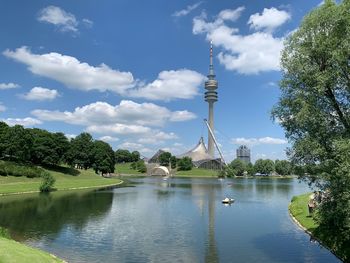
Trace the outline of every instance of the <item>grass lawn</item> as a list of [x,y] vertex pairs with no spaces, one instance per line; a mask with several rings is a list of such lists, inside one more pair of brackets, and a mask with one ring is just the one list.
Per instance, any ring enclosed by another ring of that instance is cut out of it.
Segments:
[[[59,167],[54,169],[50,168],[46,169],[55,177],[56,181],[54,187],[58,190],[65,190],[81,188],[96,188],[110,185],[114,185],[123,182],[119,179],[113,178],[104,178],[98,175],[96,175],[92,169],[84,170],[76,170],[71,168],[65,167]],[[41,183],[41,178],[28,178],[24,177],[4,176],[0,176],[0,194],[9,194],[25,192],[32,192],[39,191],[39,187]]]
[[33,263],[31,262],[40,263],[46,263],[63,262],[63,261],[43,251],[26,246],[15,241],[0,237],[0,263],[15,263],[19,262],[24,263]]
[[122,174],[136,175],[140,175],[143,173],[141,173],[136,170],[131,169],[130,167],[131,163],[118,163],[117,165],[116,163],[115,169],[115,173]]
[[289,206],[289,211],[298,222],[314,237],[320,241],[324,245],[331,249],[334,254],[335,254],[340,258],[342,258],[344,262],[349,262],[350,256],[350,248],[345,246],[345,247],[335,249],[335,243],[327,237],[318,226],[317,222],[310,216],[309,216],[307,204],[308,204],[309,197],[311,193],[301,195],[293,197],[291,202]]
[[317,227],[318,225],[313,218],[309,214],[307,205],[308,203],[309,197],[311,193],[301,195],[293,197],[291,202],[289,206],[289,211],[302,226],[312,233]]
[[218,175],[218,171],[206,169],[198,168],[193,167],[192,170],[186,171],[177,171],[175,175],[177,177],[217,177]]

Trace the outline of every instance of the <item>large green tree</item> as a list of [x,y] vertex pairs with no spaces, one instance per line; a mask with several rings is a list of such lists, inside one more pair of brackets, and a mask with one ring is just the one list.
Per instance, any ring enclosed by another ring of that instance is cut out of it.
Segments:
[[122,149],[118,149],[115,153],[115,158],[117,163],[121,163],[130,162],[132,161],[132,157],[130,152],[127,150]]
[[275,167],[274,166],[274,162],[272,160],[268,159],[259,159],[255,162],[254,166],[254,170],[255,172],[263,174],[268,175],[273,172]]
[[98,140],[97,140],[93,142],[93,147],[92,156],[93,154],[92,166],[96,173],[97,173],[101,172],[103,176],[103,174],[112,173],[114,172],[115,164],[115,154],[112,148],[108,143]]
[[81,133],[81,134],[76,137],[77,138],[72,139],[70,143],[70,147],[67,153],[67,163],[72,166],[77,166],[78,168],[82,168],[87,169],[91,167],[92,167],[93,161],[93,146],[94,148],[93,140],[92,136],[88,133]]
[[228,165],[230,166],[228,170],[226,170],[230,173],[229,176],[243,176],[245,171],[246,171],[246,163],[239,159],[235,159]]
[[[339,251],[346,247],[350,247],[350,215],[350,196],[349,159],[343,158],[342,154],[346,156],[350,138],[350,0],[344,0],[338,4],[330,0],[326,0],[324,4],[312,11],[306,16],[298,29],[287,38],[283,52],[281,62],[283,77],[280,85],[282,94],[278,103],[273,110],[273,117],[279,121],[286,132],[286,136],[293,145],[288,154],[295,165],[317,168],[318,172],[313,174],[305,173],[304,177],[310,184],[315,184],[328,192],[328,196],[321,205],[319,216],[320,227],[329,239],[333,241],[328,244],[332,248]],[[343,256],[350,261],[350,254]]]
[[172,156],[170,152],[164,152],[159,155],[159,159],[160,165],[165,166],[169,166],[170,161],[171,157]]
[[290,175],[292,172],[292,166],[290,162],[286,160],[275,160],[275,171],[280,175]]

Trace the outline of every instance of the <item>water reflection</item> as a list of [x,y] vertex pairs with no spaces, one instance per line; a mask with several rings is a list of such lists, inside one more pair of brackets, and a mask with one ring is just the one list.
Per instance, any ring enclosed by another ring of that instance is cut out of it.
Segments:
[[[326,250],[319,248],[315,243],[310,243],[307,235],[296,227],[289,217],[287,207],[292,196],[307,191],[306,186],[298,184],[295,180],[243,179],[210,180],[206,179],[184,179],[140,178],[135,180],[135,187],[125,188],[94,192],[82,192],[65,194],[58,192],[48,196],[33,195],[24,199],[20,196],[0,199],[0,226],[8,227],[17,239],[25,239],[26,243],[61,256],[70,262],[197,262],[337,262],[336,258]],[[232,206],[224,206],[220,201],[227,196],[237,200]]]
[[111,208],[113,196],[113,192],[93,192],[89,192],[63,193],[62,192],[47,194],[37,194],[28,196],[14,197],[4,197],[0,199],[0,225],[9,229],[12,237],[18,240],[37,239],[48,235],[52,238],[56,237],[65,225],[69,225],[78,230],[83,228],[87,222],[103,217]]

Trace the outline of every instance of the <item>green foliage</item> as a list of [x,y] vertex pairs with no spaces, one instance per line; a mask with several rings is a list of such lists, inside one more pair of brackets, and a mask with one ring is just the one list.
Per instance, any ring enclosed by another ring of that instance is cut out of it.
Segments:
[[141,173],[146,173],[147,171],[146,165],[145,164],[143,160],[139,160],[139,161],[131,163],[131,168],[134,170],[136,170]]
[[123,163],[132,162],[136,162],[140,160],[140,154],[138,151],[134,151],[130,153],[128,150],[120,149],[118,149],[115,153],[115,157],[116,163]]
[[179,159],[177,163],[178,169],[178,171],[186,171],[191,170],[193,166],[192,161],[193,160],[189,157],[184,157],[180,159]]
[[291,175],[292,173],[292,166],[290,162],[286,160],[275,160],[275,171],[280,175]]
[[76,166],[81,169],[87,169],[91,167],[92,167],[93,161],[93,148],[94,146],[92,136],[88,133],[81,133],[81,134],[76,137],[77,138],[72,139],[70,143],[70,147],[67,153],[67,163],[72,166]]
[[97,175],[100,171],[102,174],[112,173],[114,172],[115,164],[115,154],[112,148],[108,143],[101,141],[98,140],[93,142],[92,161],[92,167]]
[[0,227],[0,237],[6,238],[9,239],[11,238],[10,235],[9,231],[6,229],[2,227]]
[[167,152],[164,152],[160,154],[159,157],[159,161],[161,166],[169,166],[169,164],[171,157],[171,153]]
[[20,176],[24,176],[29,178],[40,177],[44,170],[41,168],[34,166],[18,164],[13,162],[4,161],[0,161],[0,175],[3,176],[14,176],[18,177]]
[[172,169],[175,169],[177,165],[177,158],[175,156],[171,156],[170,160],[170,164]]
[[255,172],[253,164],[249,162],[246,166],[246,171],[248,176],[254,176]]
[[275,168],[274,166],[274,162],[272,160],[268,159],[262,160],[264,159],[259,159],[255,162],[254,167],[255,172],[263,174],[268,175],[273,172]]
[[350,247],[350,209],[349,176],[350,104],[350,69],[349,65],[350,51],[350,0],[343,0],[338,4],[333,1],[329,0],[306,16],[297,31],[290,35],[286,41],[281,63],[283,72],[283,78],[280,84],[281,88],[281,96],[278,103],[272,111],[273,118],[279,119],[282,126],[286,130],[286,135],[292,144],[289,155],[298,172],[303,173],[302,178],[326,191],[328,196],[321,205],[318,216],[323,239],[327,240],[326,244],[343,256],[344,261],[350,261],[350,255],[346,247]]
[[56,180],[49,172],[46,171],[41,174],[42,180],[42,182],[39,188],[40,192],[49,192],[53,190],[53,187]]
[[227,170],[226,168],[227,174],[227,176],[243,176],[245,171],[246,171],[246,163],[239,159],[234,159],[228,166]]
[[64,161],[64,158],[69,147],[69,142],[63,133],[51,133],[45,130],[37,129],[33,129],[29,130],[33,138],[33,144],[32,148],[31,161],[36,164],[47,165],[57,165]]

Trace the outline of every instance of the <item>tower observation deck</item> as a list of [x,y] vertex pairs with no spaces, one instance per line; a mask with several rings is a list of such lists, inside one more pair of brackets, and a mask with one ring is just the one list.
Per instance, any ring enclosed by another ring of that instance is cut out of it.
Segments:
[[[217,91],[216,90],[218,87],[218,83],[216,79],[215,78],[216,76],[214,71],[213,60],[213,48],[212,43],[211,41],[210,48],[210,60],[209,71],[208,76],[207,74],[208,79],[205,83],[205,89],[207,90],[205,93],[205,101],[208,102],[209,109],[208,118],[208,123],[212,131],[214,131],[214,104],[218,99]],[[214,144],[214,140],[211,135],[208,128],[208,154],[212,157],[214,157],[214,152],[215,148]]]

